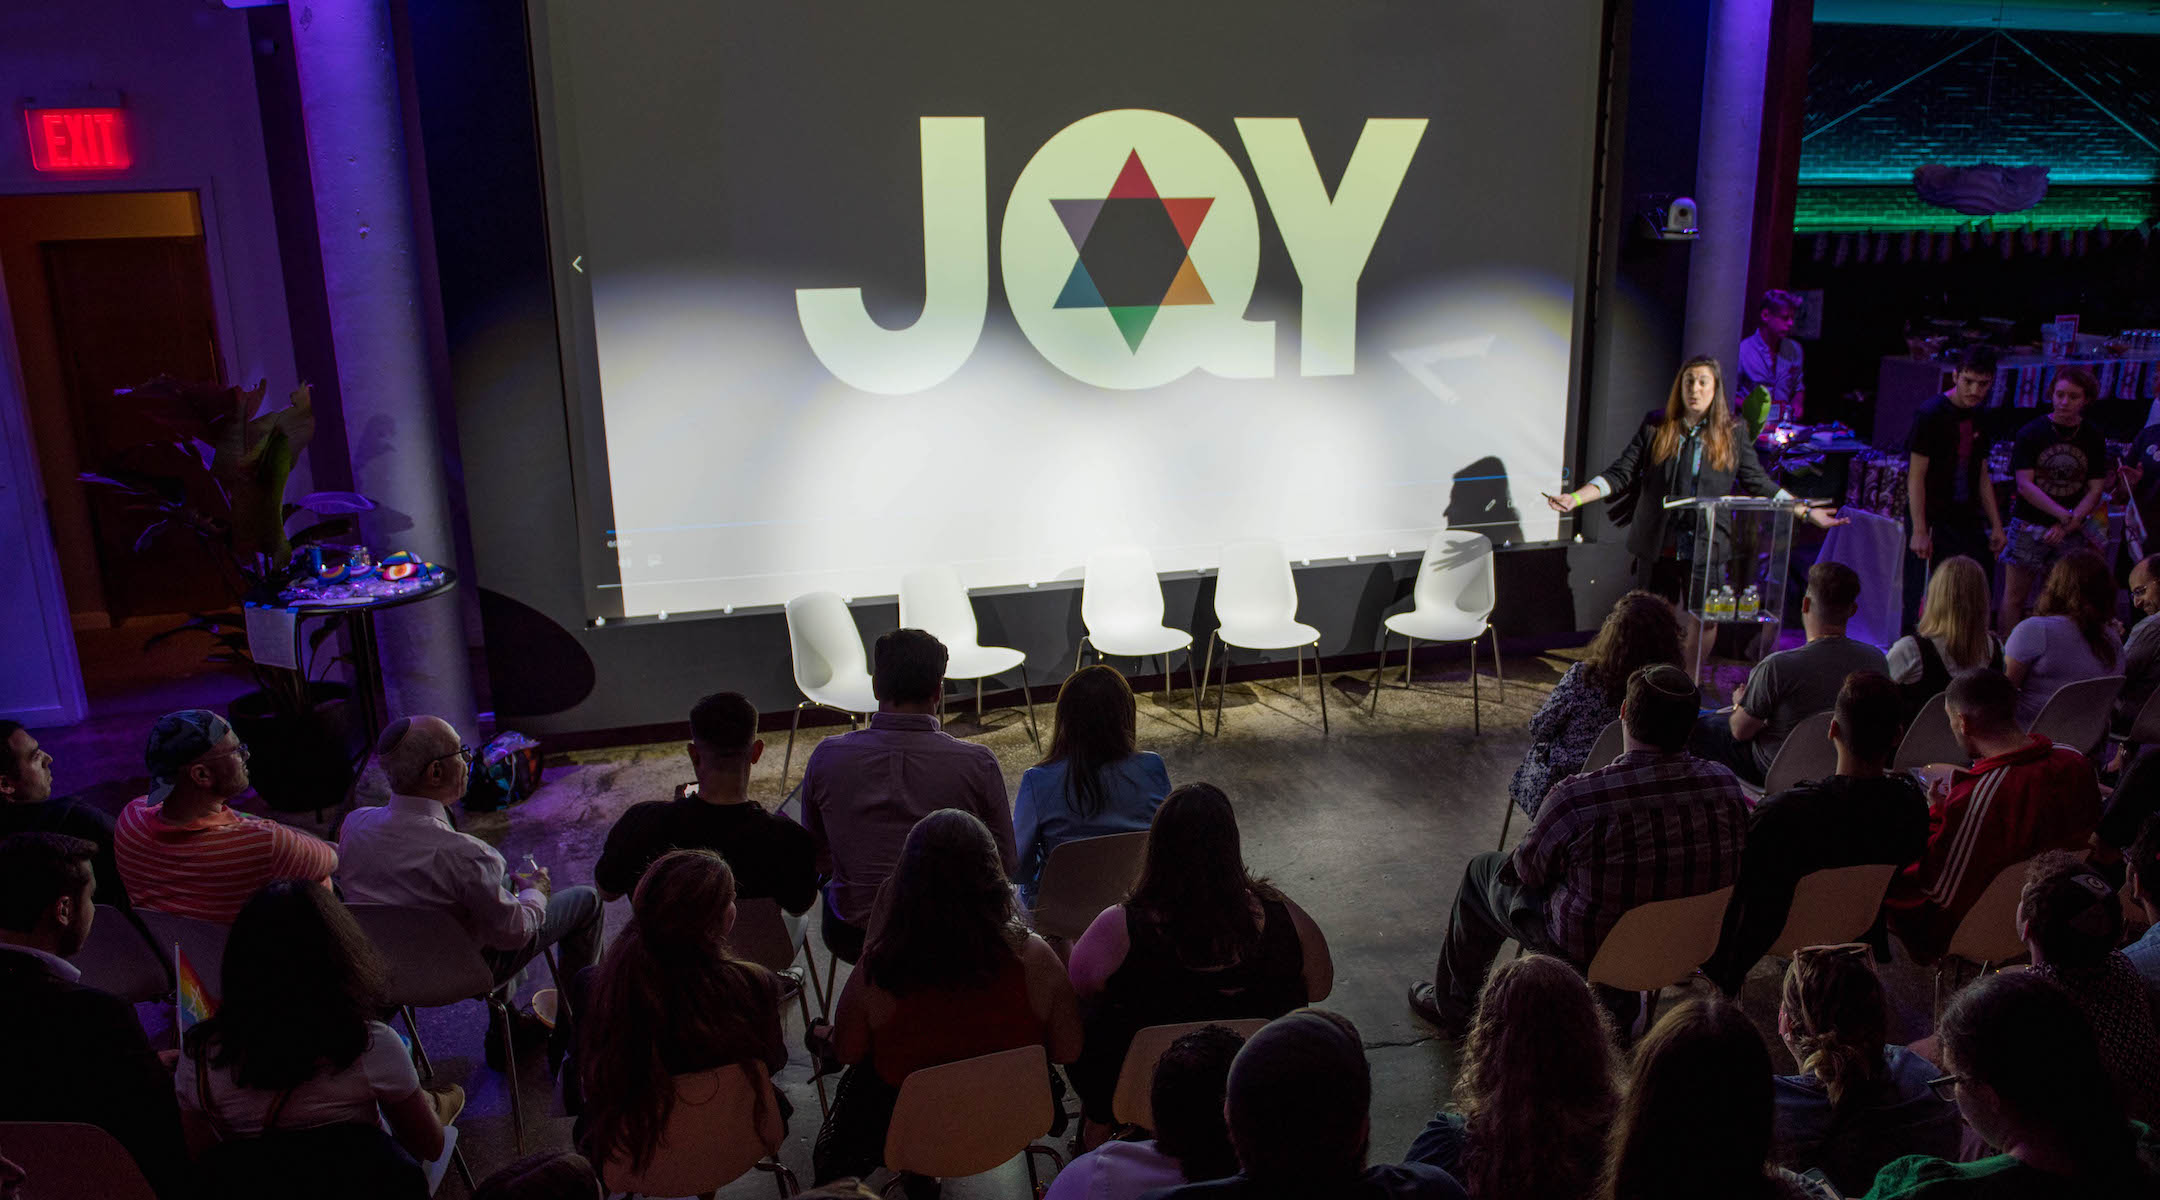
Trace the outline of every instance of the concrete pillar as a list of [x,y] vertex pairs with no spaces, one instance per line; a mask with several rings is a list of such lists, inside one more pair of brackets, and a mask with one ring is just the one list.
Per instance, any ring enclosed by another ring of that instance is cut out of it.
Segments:
[[[400,85],[389,0],[296,0],[289,5],[328,303],[354,488],[382,506],[362,519],[362,532],[376,554],[404,548],[437,563],[456,566],[451,506],[429,354]],[[429,712],[443,717],[469,736],[477,731],[470,662],[457,601],[447,597],[393,609],[377,618],[390,717]]]
[[1728,387],[1733,379],[1739,344],[1747,332],[1750,300],[1746,296],[1752,240],[1762,116],[1774,5],[1772,0],[1714,0],[1710,11],[1696,186],[1701,236],[1691,249],[1684,354],[1710,354],[1724,363]]

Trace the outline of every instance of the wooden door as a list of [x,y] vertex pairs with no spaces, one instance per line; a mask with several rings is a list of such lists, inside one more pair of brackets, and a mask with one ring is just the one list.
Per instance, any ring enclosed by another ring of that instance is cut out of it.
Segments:
[[[186,380],[223,381],[204,238],[192,237],[82,239],[41,243],[50,290],[55,332],[80,461],[88,471],[115,466],[132,447],[161,438],[162,431],[116,393],[164,375]],[[89,500],[107,606],[113,618],[219,609],[229,602],[226,585],[198,542],[177,531],[138,551],[134,544],[144,522],[114,497],[92,488]]]

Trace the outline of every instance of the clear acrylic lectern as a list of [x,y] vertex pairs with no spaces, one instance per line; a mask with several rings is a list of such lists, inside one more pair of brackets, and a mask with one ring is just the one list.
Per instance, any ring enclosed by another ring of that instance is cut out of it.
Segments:
[[[1689,560],[1684,610],[1708,625],[1733,621],[1766,627],[1773,645],[1781,626],[1792,537],[1794,500],[1729,496],[1709,498],[1678,498],[1665,501],[1666,509],[1691,509],[1696,512],[1691,546],[1683,545],[1683,558]],[[1715,639],[1714,630],[1706,628],[1699,639],[1692,674],[1700,686],[1703,663]]]

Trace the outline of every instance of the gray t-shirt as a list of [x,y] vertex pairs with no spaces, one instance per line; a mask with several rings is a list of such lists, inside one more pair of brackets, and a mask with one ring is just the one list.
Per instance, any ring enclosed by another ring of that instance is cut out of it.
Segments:
[[2073,618],[2065,615],[2031,616],[2015,625],[2005,643],[2005,658],[2028,665],[2029,672],[2018,696],[2017,719],[2021,728],[2029,728],[2049,699],[2061,686],[2093,678],[2122,673],[2122,651],[2111,633],[2106,637],[2107,655],[2096,654]]
[[1875,646],[1841,635],[1817,638],[1795,648],[1774,653],[1758,663],[1749,676],[1740,706],[1767,725],[1751,743],[1757,764],[1765,773],[1785,739],[1806,718],[1831,709],[1846,677],[1857,670],[1889,674],[1885,654]]

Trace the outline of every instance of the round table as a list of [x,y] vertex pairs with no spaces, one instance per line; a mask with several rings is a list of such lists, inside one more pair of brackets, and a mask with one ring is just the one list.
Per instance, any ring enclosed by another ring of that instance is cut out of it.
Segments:
[[366,734],[359,761],[364,761],[387,722],[387,709],[375,622],[377,613],[444,595],[456,587],[457,573],[449,567],[437,567],[437,580],[427,588],[350,604],[286,604],[293,615],[295,661],[301,664],[304,677],[306,661],[301,635],[304,622],[311,619],[345,622],[356,697],[360,701],[362,726]]

